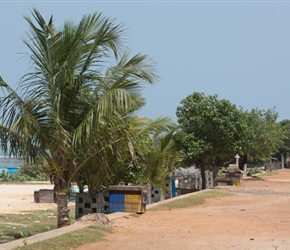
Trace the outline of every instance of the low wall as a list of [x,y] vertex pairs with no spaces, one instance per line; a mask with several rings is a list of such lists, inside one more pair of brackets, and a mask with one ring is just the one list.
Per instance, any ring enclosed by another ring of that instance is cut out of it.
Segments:
[[55,201],[54,190],[52,189],[41,189],[37,191],[34,191],[34,202],[39,203],[54,203]]
[[76,206],[75,213],[76,219],[77,219],[85,215],[92,213],[105,213],[109,208],[109,196],[108,192],[99,192],[97,193],[77,193],[76,196]]

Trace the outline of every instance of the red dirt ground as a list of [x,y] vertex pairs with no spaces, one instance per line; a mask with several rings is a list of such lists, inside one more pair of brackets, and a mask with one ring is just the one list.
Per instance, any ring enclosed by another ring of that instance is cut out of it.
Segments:
[[187,250],[214,250],[235,249],[266,250],[271,249],[286,250],[290,250],[290,169],[285,169],[272,176],[260,176],[254,179],[242,179],[240,187],[230,186],[219,188],[225,188],[236,195],[209,199],[200,205],[182,209],[175,209],[160,211],[148,211],[144,214],[138,217],[123,218],[114,221],[114,233],[107,235],[105,241],[97,243],[84,245],[74,250],[93,250],[97,249],[108,250],[161,250],[159,249],[174,250],[178,249]]

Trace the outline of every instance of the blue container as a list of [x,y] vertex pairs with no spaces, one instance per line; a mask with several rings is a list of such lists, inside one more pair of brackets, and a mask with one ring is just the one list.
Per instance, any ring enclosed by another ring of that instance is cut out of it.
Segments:
[[125,203],[111,203],[110,201],[109,210],[111,212],[123,212],[125,211],[124,204]]
[[112,212],[124,212],[124,207],[125,195],[123,194],[110,194],[109,199],[109,211]]
[[109,199],[110,202],[119,202],[124,203],[125,199],[125,195],[123,194],[110,194]]

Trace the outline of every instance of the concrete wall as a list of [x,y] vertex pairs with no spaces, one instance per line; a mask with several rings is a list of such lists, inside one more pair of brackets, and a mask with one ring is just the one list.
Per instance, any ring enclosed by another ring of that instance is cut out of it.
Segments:
[[101,192],[97,193],[77,193],[76,196],[76,206],[75,213],[76,219],[77,219],[81,217],[90,213],[104,213],[108,210],[109,206],[109,202],[108,199],[109,195],[108,192]]
[[53,203],[55,202],[54,195],[54,190],[52,189],[40,189],[39,191],[35,191],[34,194],[34,202],[39,203]]

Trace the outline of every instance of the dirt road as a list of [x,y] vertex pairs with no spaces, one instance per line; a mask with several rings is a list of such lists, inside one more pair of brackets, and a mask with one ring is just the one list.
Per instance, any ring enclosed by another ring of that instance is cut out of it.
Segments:
[[233,249],[266,250],[271,249],[286,250],[290,250],[290,170],[279,170],[276,175],[248,180],[241,180],[241,187],[223,187],[230,190],[234,195],[221,198],[208,199],[204,204],[184,209],[175,209],[160,211],[148,211],[144,214],[138,217],[132,217],[129,219],[119,219],[114,222],[115,233],[106,236],[106,241],[93,244],[87,244],[77,248],[75,250],[99,249],[106,250],[158,250],[162,249],[171,250],[181,249],[186,250],[216,250]]

